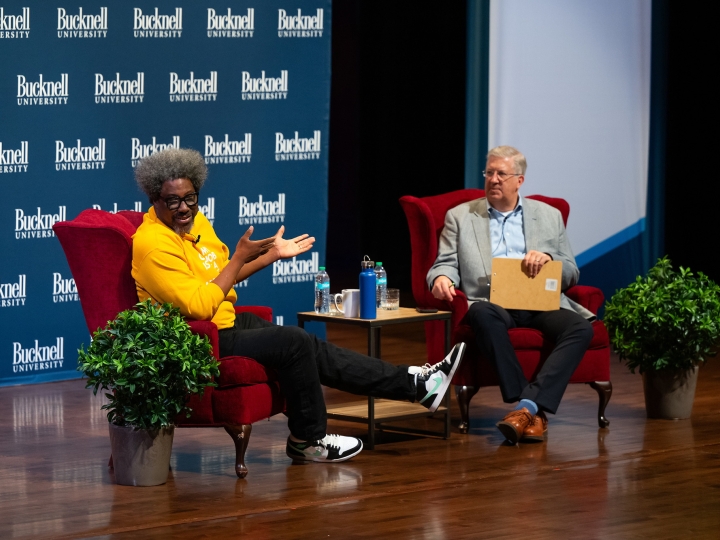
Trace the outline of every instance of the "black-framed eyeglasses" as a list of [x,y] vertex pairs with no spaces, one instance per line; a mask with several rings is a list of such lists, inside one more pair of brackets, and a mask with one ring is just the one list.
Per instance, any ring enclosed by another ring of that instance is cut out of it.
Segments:
[[184,197],[171,196],[166,198],[160,197],[160,199],[164,201],[169,211],[170,210],[175,210],[179,208],[183,201],[189,207],[197,206],[198,202],[199,193],[196,192],[188,194]]
[[522,174],[516,173],[506,173],[501,171],[497,171],[491,170],[493,171],[482,171],[483,176],[487,179],[492,179],[496,174],[500,182],[504,182],[513,176],[519,176]]

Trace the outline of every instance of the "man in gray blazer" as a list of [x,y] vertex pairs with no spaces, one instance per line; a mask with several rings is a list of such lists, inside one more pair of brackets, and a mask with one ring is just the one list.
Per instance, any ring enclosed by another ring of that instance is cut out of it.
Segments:
[[[558,210],[542,202],[522,198],[519,193],[527,166],[524,155],[513,147],[501,146],[488,151],[485,173],[485,197],[459,205],[447,212],[437,258],[427,275],[427,283],[436,298],[452,302],[456,288],[461,288],[471,304],[465,320],[473,328],[480,351],[494,364],[499,377],[502,396],[506,403],[520,402],[497,426],[506,438],[514,444],[521,440],[543,440],[547,429],[546,412],[555,413],[571,376],[584,354],[593,336],[590,321],[595,315],[562,294],[560,310],[546,312],[505,309],[489,302],[492,257],[523,258],[522,268],[533,279],[545,263],[553,260],[562,261],[562,291],[578,283],[579,273],[566,234],[561,214]],[[517,327],[536,328],[556,344],[532,384],[526,380],[509,339],[508,329]]]

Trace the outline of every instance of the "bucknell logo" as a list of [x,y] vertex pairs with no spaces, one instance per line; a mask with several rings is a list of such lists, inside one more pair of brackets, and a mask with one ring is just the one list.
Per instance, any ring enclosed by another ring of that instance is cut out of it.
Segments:
[[227,133],[223,140],[215,141],[211,135],[205,135],[205,160],[206,164],[221,164],[244,163],[250,163],[252,152],[252,133],[245,133],[244,139],[240,141],[234,140],[230,140]]
[[203,205],[201,203],[198,207],[198,211],[202,213],[208,220],[211,224],[214,224],[215,214],[215,197],[208,197],[207,204]]
[[285,193],[279,193],[277,200],[264,201],[262,194],[259,195],[257,202],[249,202],[246,196],[239,196],[239,225],[246,225],[272,223],[283,223],[285,215]]
[[209,79],[196,79],[193,72],[191,70],[189,79],[183,79],[179,78],[178,73],[170,72],[170,90],[169,94],[171,102],[198,101],[216,101],[217,95],[217,71],[211,71]]
[[75,280],[72,278],[63,278],[60,273],[54,272],[53,275],[53,292],[52,294],[54,303],[71,302],[79,301]]
[[6,15],[3,7],[0,7],[0,38],[5,39],[18,39],[29,38],[30,28],[30,8],[23,6],[21,14],[10,14]]
[[175,8],[175,15],[160,15],[157,6],[154,10],[154,14],[148,15],[144,15],[141,8],[134,8],[134,25],[133,29],[135,38],[180,38],[182,33],[182,8]]
[[4,283],[0,283],[0,307],[5,307],[24,306],[27,297],[26,294],[26,275],[20,274],[17,282]]
[[142,144],[139,138],[132,138],[131,141],[132,148],[131,155],[131,162],[133,169],[139,163],[140,159],[169,148],[173,148],[180,149],[180,136],[172,136],[172,143],[158,144],[154,135],[150,144]]
[[55,236],[52,226],[59,221],[66,221],[66,206],[59,206],[59,211],[55,214],[43,214],[39,206],[36,214],[26,215],[23,209],[15,209],[16,214],[15,233],[16,239],[45,238],[49,238]]
[[313,281],[319,267],[319,256],[318,252],[311,252],[311,258],[308,260],[299,260],[295,257],[290,260],[280,260],[273,263],[273,284],[277,284],[303,282]]
[[254,29],[254,8],[247,8],[247,15],[232,15],[231,8],[227,8],[227,15],[219,15],[213,8],[208,8],[207,37],[212,38],[249,38],[253,37]]
[[13,373],[37,371],[62,368],[64,359],[64,337],[57,337],[54,345],[50,346],[39,346],[39,340],[34,340],[34,345],[24,349],[20,342],[13,342]]
[[315,130],[312,138],[300,138],[297,131],[294,132],[294,137],[286,139],[282,133],[276,132],[275,161],[298,160],[315,160],[320,159],[321,141],[321,131]]
[[142,103],[144,96],[144,72],[138,72],[136,79],[124,80],[120,80],[120,74],[116,72],[116,78],[107,80],[99,73],[95,73],[95,103]]
[[41,73],[37,82],[29,82],[24,75],[17,75],[18,79],[17,101],[17,105],[64,105],[68,103],[68,73],[62,73],[59,81],[46,81]]
[[79,14],[70,16],[64,8],[58,8],[57,38],[103,38],[107,37],[108,24],[107,7],[101,7],[99,15],[83,14],[83,8],[79,6]]
[[286,99],[288,92],[288,70],[281,70],[279,77],[266,77],[264,69],[259,77],[255,78],[247,71],[242,71],[242,91],[241,95],[243,100],[263,100]]
[[29,163],[28,158],[28,141],[20,141],[20,148],[14,149],[8,149],[3,147],[3,144],[0,140],[0,174],[5,173],[27,172]]
[[297,15],[288,15],[285,9],[278,9],[278,37],[284,38],[291,37],[309,38],[316,37],[322,37],[323,31],[323,19],[324,13],[323,9],[318,8],[315,15],[302,15],[301,9],[297,9]]
[[[106,209],[106,211],[113,214],[126,209],[118,208],[118,203],[114,202],[111,209]],[[134,201],[134,206],[132,210],[136,212],[142,212],[142,201]],[[103,210],[99,204],[92,204],[92,208],[98,210]]]
[[64,142],[56,140],[56,154],[55,167],[57,171],[72,170],[89,170],[104,169],[105,163],[105,138],[99,138],[97,146],[82,146],[79,138],[77,144],[71,147],[66,147]]

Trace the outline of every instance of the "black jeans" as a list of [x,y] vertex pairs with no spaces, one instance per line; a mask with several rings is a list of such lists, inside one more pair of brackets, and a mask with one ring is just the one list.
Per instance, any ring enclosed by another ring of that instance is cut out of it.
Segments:
[[275,371],[287,403],[288,425],[292,435],[303,440],[318,440],[326,435],[327,414],[321,384],[354,394],[392,399],[414,401],[416,392],[413,380],[407,373],[407,366],[398,366],[339,347],[321,340],[297,327],[277,326],[250,313],[241,313],[236,315],[234,327],[219,331],[220,356],[246,356]]
[[[499,377],[502,397],[507,404],[523,399],[533,400],[542,410],[555,414],[569,380],[583,356],[593,336],[592,325],[576,312],[566,309],[544,312],[537,311],[507,310],[489,302],[480,301],[472,304],[464,320],[473,328],[480,352],[493,363]],[[545,337],[555,342],[555,347],[542,366],[535,380],[528,384],[509,338],[508,330],[517,327],[533,328],[542,332]]]

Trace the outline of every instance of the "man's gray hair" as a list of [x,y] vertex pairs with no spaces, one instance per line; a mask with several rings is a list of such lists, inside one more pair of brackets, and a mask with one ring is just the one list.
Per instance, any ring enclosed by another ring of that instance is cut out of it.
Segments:
[[158,200],[164,181],[184,178],[190,180],[196,192],[200,191],[207,177],[208,171],[204,159],[198,151],[191,149],[183,149],[169,148],[143,158],[135,168],[135,178],[139,187],[148,197],[151,203]]
[[525,156],[520,151],[513,147],[509,146],[498,146],[488,151],[487,160],[491,157],[508,158],[512,158],[514,162],[516,173],[523,175],[525,174],[527,168],[527,164]]

